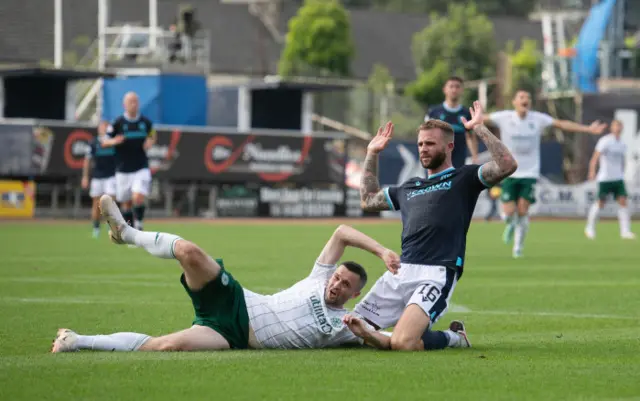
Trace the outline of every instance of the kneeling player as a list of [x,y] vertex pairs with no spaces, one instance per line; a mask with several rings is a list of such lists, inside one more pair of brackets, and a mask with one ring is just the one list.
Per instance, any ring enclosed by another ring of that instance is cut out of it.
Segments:
[[[358,296],[367,279],[366,271],[356,262],[337,263],[347,246],[356,247],[370,252],[381,258],[391,273],[396,274],[399,266],[399,256],[359,231],[344,225],[338,228],[324,247],[309,276],[287,289],[273,295],[260,295],[244,289],[224,267],[220,259],[214,260],[195,244],[172,234],[140,231],[127,225],[112,197],[104,196],[100,200],[101,213],[111,227],[110,235],[113,241],[120,244],[133,244],[160,258],[178,260],[183,271],[181,282],[193,302],[195,317],[192,327],[179,332],[159,337],[136,333],[117,333],[109,335],[80,335],[68,329],[60,329],[53,344],[52,352],[65,352],[85,349],[109,351],[186,351],[260,348],[320,348],[363,343],[383,349],[389,347],[389,338],[383,334],[373,331],[360,320],[347,315],[344,305],[347,301]],[[360,335],[354,334],[350,327]]]

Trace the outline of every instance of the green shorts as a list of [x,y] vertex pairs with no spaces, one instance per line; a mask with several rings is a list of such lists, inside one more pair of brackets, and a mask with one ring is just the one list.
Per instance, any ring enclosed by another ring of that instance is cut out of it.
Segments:
[[501,184],[502,189],[501,198],[501,202],[515,202],[522,198],[532,204],[536,203],[535,192],[535,184],[537,183],[537,179],[533,178],[506,178]]
[[229,343],[232,349],[248,349],[249,327],[249,319],[242,286],[225,270],[221,259],[215,259],[222,268],[217,278],[207,284],[201,289],[197,291],[191,291],[187,286],[184,274],[179,279],[192,301],[195,313],[195,318],[192,324],[209,327],[222,335]]
[[620,197],[626,197],[627,195],[625,184],[623,180],[617,181],[599,182],[598,197],[601,200],[605,200],[609,194],[613,195],[614,199],[618,199]]

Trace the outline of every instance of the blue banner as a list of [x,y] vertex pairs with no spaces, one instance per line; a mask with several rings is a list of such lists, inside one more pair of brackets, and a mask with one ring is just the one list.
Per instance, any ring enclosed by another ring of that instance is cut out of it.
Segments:
[[207,126],[207,118],[208,98],[206,80],[205,76],[166,74],[161,75],[144,76],[110,79],[104,81],[102,118],[111,121],[123,113],[123,97],[127,92],[132,91],[138,95],[140,103],[140,112],[156,124],[191,126]]

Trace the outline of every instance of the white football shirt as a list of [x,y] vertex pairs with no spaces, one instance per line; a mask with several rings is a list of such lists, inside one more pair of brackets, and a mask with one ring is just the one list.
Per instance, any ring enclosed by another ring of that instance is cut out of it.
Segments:
[[510,178],[539,178],[541,161],[540,153],[541,139],[543,131],[553,123],[553,118],[546,114],[534,111],[528,111],[524,119],[521,119],[515,110],[506,110],[492,113],[489,119],[499,127],[501,140],[511,152],[518,164],[518,168],[515,173],[510,176]]
[[626,145],[622,140],[617,138],[612,134],[608,134],[598,140],[595,150],[600,153],[599,164],[599,169],[597,175],[597,181],[602,182],[619,181],[624,179],[624,159],[626,151]]
[[284,349],[301,348],[322,348],[335,347],[345,344],[362,344],[363,340],[353,334],[350,330],[342,321],[342,317],[349,312],[345,309],[333,309],[325,304],[324,293],[327,282],[337,267],[336,265],[325,265],[316,262],[310,275],[306,278],[287,289],[272,295],[260,295],[245,289],[245,299],[251,326],[259,343],[265,348],[280,348]]

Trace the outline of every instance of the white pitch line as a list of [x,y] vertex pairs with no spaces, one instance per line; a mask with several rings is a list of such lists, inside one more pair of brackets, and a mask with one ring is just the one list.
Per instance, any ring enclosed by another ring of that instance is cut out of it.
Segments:
[[527,316],[556,317],[578,318],[595,319],[630,320],[639,320],[640,316],[617,315],[609,314],[586,314],[566,312],[549,312],[541,311],[537,312],[515,311],[491,310],[472,310],[466,306],[452,304],[450,308],[450,313],[468,313],[475,314],[498,315]]
[[70,298],[57,298],[53,297],[39,298],[17,297],[0,297],[0,303],[30,303],[53,304],[88,304],[86,305],[95,304],[124,304],[129,305],[134,304],[153,305],[184,304],[189,301],[180,302],[168,300],[162,301],[146,300],[140,299],[136,300],[126,299],[110,299],[88,298],[78,298],[74,297]]
[[[139,299],[135,300],[129,299],[91,298],[72,297],[68,298],[44,297],[46,298],[14,297],[1,297],[0,303],[31,303],[54,304],[147,304],[154,305],[183,304],[183,301],[172,300],[159,301]],[[587,314],[564,312],[535,312],[513,311],[489,310],[473,310],[462,305],[453,304],[449,309],[449,312],[454,313],[518,316],[562,317],[584,319],[630,320],[639,320],[639,316],[618,315],[606,314]]]

